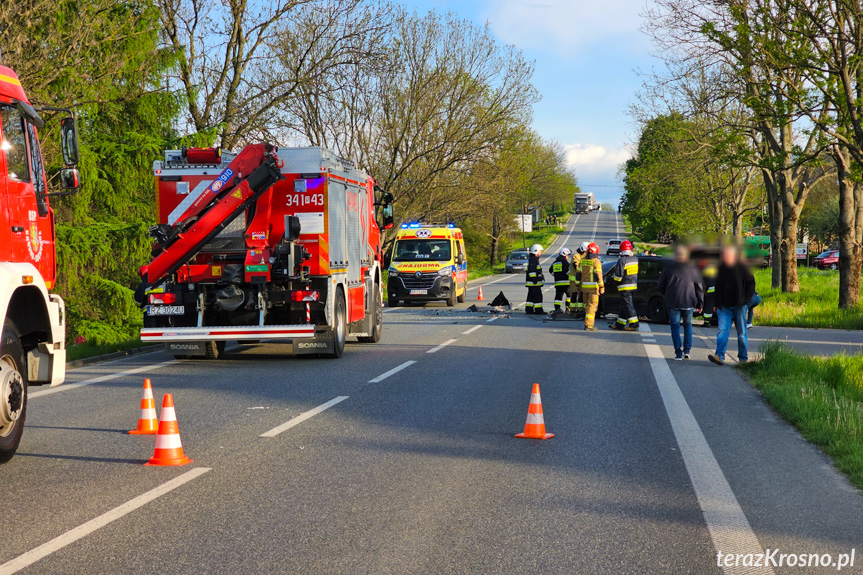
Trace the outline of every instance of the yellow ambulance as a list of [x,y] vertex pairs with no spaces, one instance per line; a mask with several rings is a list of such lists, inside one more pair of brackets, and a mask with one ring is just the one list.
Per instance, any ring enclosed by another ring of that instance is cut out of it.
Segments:
[[441,226],[416,223],[406,223],[401,225],[389,259],[387,291],[389,307],[395,307],[401,302],[422,302],[444,300],[449,307],[465,301],[467,288],[467,261],[462,231],[451,224]]

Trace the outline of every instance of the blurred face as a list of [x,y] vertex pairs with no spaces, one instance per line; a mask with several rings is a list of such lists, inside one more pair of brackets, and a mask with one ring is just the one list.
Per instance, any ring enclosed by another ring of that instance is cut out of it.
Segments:
[[722,252],[721,257],[723,263],[728,266],[732,266],[736,264],[738,260],[738,254],[736,248],[732,247],[725,247]]
[[689,252],[687,248],[683,246],[678,246],[675,251],[675,260],[680,263],[686,263],[689,259]]

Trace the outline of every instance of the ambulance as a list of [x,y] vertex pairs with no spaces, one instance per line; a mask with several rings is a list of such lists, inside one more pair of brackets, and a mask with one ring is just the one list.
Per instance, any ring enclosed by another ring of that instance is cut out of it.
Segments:
[[445,300],[448,306],[454,306],[456,302],[465,302],[467,286],[467,261],[462,231],[453,224],[441,225],[432,225],[417,223],[404,223],[398,232],[389,260],[387,290],[389,307],[396,307],[401,302],[423,302]]

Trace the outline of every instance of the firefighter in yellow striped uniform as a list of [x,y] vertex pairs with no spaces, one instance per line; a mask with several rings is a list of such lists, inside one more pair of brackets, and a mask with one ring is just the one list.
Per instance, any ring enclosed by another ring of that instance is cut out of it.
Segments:
[[583,242],[572,256],[569,269],[570,295],[570,312],[580,319],[584,314],[585,307],[583,299],[579,293],[580,283],[580,264],[588,250],[589,242]]
[[528,314],[544,314],[542,287],[544,284],[544,278],[540,264],[539,258],[542,254],[544,248],[539,244],[534,244],[529,251],[530,251],[526,273],[525,285],[528,289],[525,311]]
[[554,309],[554,313],[557,313],[568,308],[570,300],[570,285],[568,268],[570,267],[569,258],[572,254],[571,250],[564,247],[560,251],[558,256],[550,266],[549,271],[553,275],[555,290]]
[[703,314],[703,319],[706,325],[711,325],[714,318],[714,312],[716,307],[715,296],[717,270],[716,266],[703,261],[700,266],[704,283],[705,292]]
[[637,288],[638,264],[639,260],[633,253],[632,243],[628,240],[624,240],[620,246],[620,257],[613,271],[613,277],[617,285],[617,290],[620,296],[620,303],[617,322],[608,325],[613,329],[631,331],[636,331],[639,326],[638,316],[633,303],[633,297]]
[[585,306],[585,324],[584,329],[588,331],[598,331],[594,324],[600,296],[605,292],[601,261],[599,257],[599,247],[594,243],[590,243],[586,255],[580,262],[580,290]]

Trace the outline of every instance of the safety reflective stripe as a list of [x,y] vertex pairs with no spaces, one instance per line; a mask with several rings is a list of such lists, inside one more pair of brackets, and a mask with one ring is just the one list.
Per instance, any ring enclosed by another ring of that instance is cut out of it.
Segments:
[[528,287],[543,287],[544,284],[542,283],[526,283],[525,286]]
[[623,278],[619,276],[613,276],[613,279],[618,282],[622,281]]
[[528,277],[536,277],[537,275],[537,273],[535,272],[528,272]]
[[594,319],[595,315],[593,314],[586,314],[586,319]]
[[627,320],[631,323],[639,323],[638,317],[631,317]]
[[711,286],[707,288],[707,293],[714,293],[715,291],[715,286]]
[[563,268],[563,267],[562,263],[558,262],[554,263],[552,268],[553,270],[553,272],[561,272]]
[[557,287],[561,287],[568,286],[570,282],[566,281],[556,281],[554,285]]
[[627,264],[625,267],[625,272],[628,274],[633,275],[637,275],[638,273],[638,264],[636,263],[634,264]]
[[622,318],[618,318],[616,322],[622,325],[626,325],[627,321],[627,320]]
[[599,284],[596,282],[583,282],[580,284],[584,287],[595,287]]
[[627,285],[622,285],[618,286],[618,291],[630,291],[635,290],[637,289],[637,285],[633,285],[629,284]]

